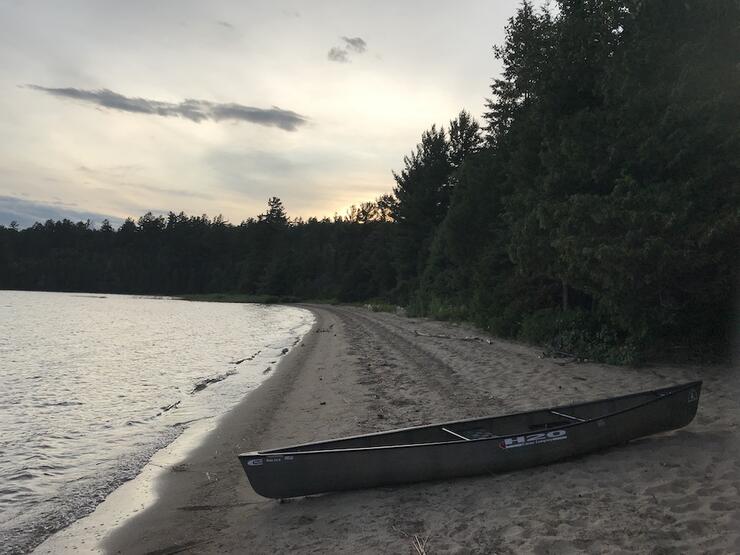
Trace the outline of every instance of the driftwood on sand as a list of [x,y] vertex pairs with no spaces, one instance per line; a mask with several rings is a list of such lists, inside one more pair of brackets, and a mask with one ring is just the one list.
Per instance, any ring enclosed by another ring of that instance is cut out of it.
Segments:
[[488,344],[492,344],[492,340],[476,336],[465,336],[463,337],[446,335],[442,334],[435,334],[425,333],[418,330],[413,330],[416,336],[425,337],[447,339],[464,341],[473,342],[479,342]]

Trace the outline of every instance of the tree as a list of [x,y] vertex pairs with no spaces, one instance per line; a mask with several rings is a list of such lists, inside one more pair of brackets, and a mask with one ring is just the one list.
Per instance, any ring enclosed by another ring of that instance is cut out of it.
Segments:
[[398,228],[395,244],[396,250],[396,262],[400,279],[400,297],[407,299],[426,260],[434,230],[444,217],[448,207],[451,188],[450,176],[452,169],[449,158],[449,147],[444,129],[433,126],[423,133],[421,141],[410,155],[404,158],[404,168],[398,173],[393,173],[396,184],[393,190],[395,198],[393,218]]
[[475,120],[468,111],[462,110],[456,118],[450,121],[449,130],[449,160],[450,166],[454,169],[459,169],[467,158],[480,151],[483,145],[483,140],[479,124]]
[[258,216],[258,221],[273,225],[283,226],[288,225],[289,221],[281,200],[277,197],[271,197],[268,201],[268,208],[267,212]]
[[554,31],[552,17],[545,7],[537,14],[530,1],[524,0],[514,17],[510,18],[506,30],[506,38],[504,44],[493,48],[494,54],[504,65],[503,77],[494,79],[491,87],[492,97],[486,103],[487,112],[483,115],[487,122],[487,139],[490,144],[497,144],[507,133],[522,109],[526,108],[546,90],[544,86],[545,78],[549,71],[549,63],[554,42]]

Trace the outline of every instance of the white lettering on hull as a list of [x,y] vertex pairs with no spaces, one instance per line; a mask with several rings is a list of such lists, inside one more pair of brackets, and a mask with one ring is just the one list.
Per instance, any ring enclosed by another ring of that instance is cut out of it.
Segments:
[[548,432],[535,433],[531,434],[507,438],[499,443],[499,447],[503,449],[507,449],[523,447],[567,439],[567,430],[553,430]]

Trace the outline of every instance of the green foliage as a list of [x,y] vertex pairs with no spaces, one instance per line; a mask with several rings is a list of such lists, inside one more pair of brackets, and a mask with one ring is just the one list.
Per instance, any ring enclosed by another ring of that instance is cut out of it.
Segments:
[[219,217],[213,219],[171,213],[166,216],[144,215],[137,221],[127,219],[117,231],[106,225],[95,231],[88,223],[56,222],[51,221],[18,231],[0,227],[0,263],[0,288],[172,295],[218,294],[213,300],[247,299],[256,302],[291,302],[299,299],[332,299],[353,300],[380,297],[395,286],[395,270],[388,262],[391,222],[369,221],[362,224],[341,219],[290,223],[278,199],[271,199],[268,214],[233,226]]
[[581,310],[564,311],[557,309],[545,309],[528,314],[523,320],[518,337],[526,341],[546,346],[548,349],[565,354],[571,354],[579,358],[597,360],[615,364],[635,364],[639,362],[640,347],[623,332],[615,329],[592,313]]
[[373,300],[369,302],[362,303],[362,306],[373,312],[396,313],[399,307],[397,306],[382,300]]
[[205,302],[240,303],[275,304],[285,304],[296,303],[300,301],[298,297],[290,296],[262,295],[250,295],[231,293],[211,293],[207,294],[203,294],[181,295],[182,300]]
[[[464,317],[497,334],[540,342],[557,341],[602,360],[632,361],[658,344],[729,345],[731,339],[734,289],[737,276],[737,238],[740,234],[740,139],[740,83],[737,3],[595,1],[561,0],[557,12],[535,9],[526,1],[508,25],[506,41],[494,51],[505,67],[502,77],[494,81],[486,116],[488,149],[466,157],[453,176],[454,188],[444,220],[437,226],[417,292],[411,295],[413,312],[440,317]],[[560,310],[565,320],[554,318]]]
[[425,305],[424,314],[430,317],[438,320],[459,321],[463,321],[469,319],[469,313],[466,306],[454,304],[446,300],[434,297]]

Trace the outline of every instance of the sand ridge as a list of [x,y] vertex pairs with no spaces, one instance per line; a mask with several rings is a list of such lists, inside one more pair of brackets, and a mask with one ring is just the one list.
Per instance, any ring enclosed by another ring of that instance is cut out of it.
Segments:
[[[471,328],[348,307],[310,306],[318,321],[299,346],[287,355],[274,375],[224,418],[219,426],[188,459],[170,470],[158,486],[162,497],[154,506],[110,533],[103,544],[109,553],[249,553],[296,552],[412,553],[415,540],[423,542],[428,553],[717,552],[740,551],[740,466],[737,429],[740,422],[738,374],[730,367],[657,367],[630,369],[590,363],[561,365],[542,357],[540,349],[490,338]],[[280,502],[259,497],[251,489],[236,457],[238,452],[446,420],[495,414],[623,394],[698,379],[705,380],[698,416],[688,428],[553,465],[497,475],[321,495]],[[484,341],[463,341],[474,334]]]

